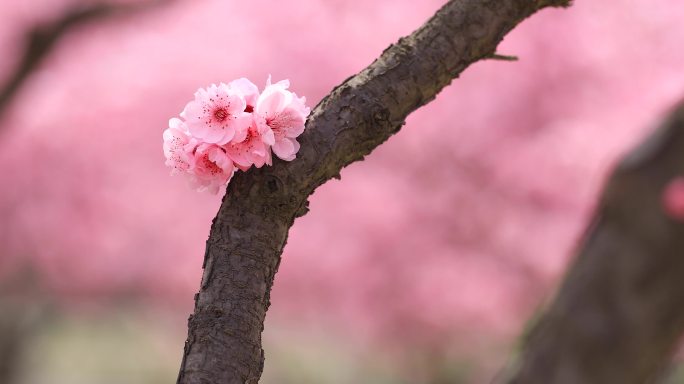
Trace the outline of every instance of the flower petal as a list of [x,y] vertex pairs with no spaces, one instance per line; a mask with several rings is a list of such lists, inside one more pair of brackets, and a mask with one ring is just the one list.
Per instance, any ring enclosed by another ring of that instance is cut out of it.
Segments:
[[274,154],[280,158],[284,160],[289,161],[294,160],[296,152],[295,147],[292,140],[288,138],[284,138],[276,142],[272,147]]

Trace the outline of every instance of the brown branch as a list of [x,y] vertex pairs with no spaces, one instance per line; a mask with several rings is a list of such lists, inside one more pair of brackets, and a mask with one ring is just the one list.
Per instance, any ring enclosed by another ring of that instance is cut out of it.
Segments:
[[590,384],[599,383],[642,384],[656,380],[667,364],[668,358],[673,351],[684,328],[684,222],[670,218],[663,210],[662,199],[663,191],[668,182],[684,172],[684,104],[683,102],[651,137],[628,155],[614,172],[605,189],[600,206],[575,263],[569,272],[554,302],[529,334],[521,354],[505,382],[512,384]]
[[471,63],[491,57],[503,36],[525,18],[546,6],[568,6],[568,0],[451,0],[422,27],[386,50],[374,63],[336,88],[314,110],[307,123],[307,130],[301,138],[301,149],[297,159],[289,163],[276,161],[273,166],[237,174],[230,184],[229,190],[213,223],[205,251],[204,272],[199,293],[195,296],[195,310],[188,323],[189,330],[178,380],[179,384],[222,383],[256,383],[261,375],[264,361],[261,336],[271,288],[288,232],[295,218],[306,213],[308,196],[320,185],[338,175],[344,166],[361,159],[399,130],[408,114],[430,101]]
[[110,16],[128,14],[134,11],[144,10],[157,5],[170,2],[172,0],[151,0],[141,3],[120,4],[110,3],[101,3],[78,6],[68,11],[57,19],[50,22],[38,25],[31,29],[26,35],[26,47],[22,57],[13,74],[9,76],[5,85],[0,88],[0,116],[4,111],[9,105],[11,100],[23,84],[42,61],[52,50],[58,41],[72,29],[88,22]]

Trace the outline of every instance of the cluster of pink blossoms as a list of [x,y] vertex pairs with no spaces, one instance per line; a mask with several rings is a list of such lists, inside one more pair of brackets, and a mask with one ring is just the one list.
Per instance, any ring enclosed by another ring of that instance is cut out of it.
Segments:
[[215,194],[228,183],[236,169],[245,171],[253,165],[258,168],[272,163],[271,149],[278,158],[288,161],[294,160],[300,147],[296,139],[304,130],[306,118],[311,110],[305,104],[305,99],[288,90],[289,81],[285,80],[272,84],[269,76],[265,89],[260,94],[256,85],[244,77],[226,84],[212,85],[205,89],[201,88],[195,94],[195,99],[187,104],[179,118],[172,118],[163,134],[166,165],[173,168],[172,174],[186,173],[190,178],[192,186],[200,191],[207,190]]

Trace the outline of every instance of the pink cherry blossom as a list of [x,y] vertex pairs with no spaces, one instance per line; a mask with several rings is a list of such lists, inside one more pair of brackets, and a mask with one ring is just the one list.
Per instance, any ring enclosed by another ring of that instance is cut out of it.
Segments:
[[188,103],[181,114],[185,120],[190,133],[195,137],[207,143],[225,144],[234,139],[242,141],[246,134],[246,130],[252,120],[249,114],[245,113],[246,103],[241,93],[221,82],[218,86],[214,84],[207,88],[200,88],[195,94],[195,100]]
[[192,138],[187,130],[186,124],[176,117],[169,120],[169,128],[163,132],[163,138],[164,142],[163,146],[164,154],[167,159],[165,163],[167,166],[172,167],[172,174],[176,174],[189,171],[194,164],[194,160],[192,152],[196,146],[196,140]]
[[227,153],[239,168],[244,171],[253,165],[259,168],[265,164],[272,165],[270,146],[274,144],[274,134],[272,130],[264,124],[257,124],[255,119],[249,128],[246,136],[244,140],[240,142],[232,142],[226,146]]
[[259,95],[259,91],[257,86],[249,80],[245,78],[239,78],[229,83],[229,87],[237,92],[242,95],[246,102],[246,106],[244,111],[248,113],[252,113],[256,105]]
[[200,191],[207,190],[214,194],[218,193],[219,188],[227,184],[235,171],[235,167],[233,162],[228,156],[225,149],[218,145],[210,143],[203,143],[198,145],[193,154],[194,160],[194,165],[191,180],[192,185]]
[[189,176],[193,186],[201,191],[206,190],[215,193],[230,180],[236,168],[245,171],[253,165],[258,168],[272,164],[272,149],[281,159],[292,161],[300,147],[295,138],[303,132],[305,119],[310,110],[304,103],[304,99],[289,91],[289,81],[285,80],[272,84],[269,76],[264,92],[260,94],[258,87],[246,78],[239,78],[227,84],[212,85],[195,93],[195,99],[187,104],[181,115],[182,119],[174,118],[169,121],[169,127],[164,133],[164,153],[167,159],[166,165],[173,168],[172,174],[184,173]]
[[266,87],[257,100],[256,111],[256,121],[263,131],[266,125],[274,134],[273,152],[280,158],[287,161],[293,160],[300,146],[295,138],[304,132],[306,118],[311,110],[306,106],[304,97],[299,98],[295,93],[289,91],[289,80],[284,80],[272,85],[269,77]]

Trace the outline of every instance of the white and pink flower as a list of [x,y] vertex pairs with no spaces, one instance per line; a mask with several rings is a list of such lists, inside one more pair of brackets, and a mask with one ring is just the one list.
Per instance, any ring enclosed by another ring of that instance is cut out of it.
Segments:
[[203,143],[198,145],[193,154],[193,161],[194,165],[191,180],[193,184],[199,191],[206,190],[214,194],[218,193],[219,188],[227,184],[235,171],[235,166],[232,160],[227,154],[225,149],[217,144],[207,143]]
[[271,151],[270,147],[274,142],[274,134],[268,127],[257,124],[255,120],[248,130],[245,139],[240,142],[232,142],[226,146],[227,153],[241,170],[245,171],[253,165],[258,168],[262,167],[264,164],[271,165]]
[[164,141],[163,148],[166,159],[165,165],[172,167],[172,174],[176,174],[190,171],[194,164],[192,152],[196,146],[196,140],[191,137],[184,122],[177,118],[173,118],[169,120],[169,127],[163,133],[163,139]]
[[184,118],[190,133],[196,138],[208,143],[225,144],[236,138],[241,141],[246,134],[246,130],[251,123],[252,117],[245,112],[246,104],[245,100],[241,93],[222,83],[218,85],[213,84],[205,89],[199,89],[195,94],[195,99],[187,104],[180,116]]
[[305,105],[305,99],[288,90],[290,81],[285,80],[272,84],[269,76],[264,92],[259,93],[258,87],[246,78],[239,78],[227,84],[222,83],[198,90],[193,101],[189,102],[180,115],[182,119],[172,118],[163,134],[166,165],[172,168],[172,174],[184,173],[189,176],[193,186],[199,190],[207,190],[215,194],[229,182],[236,169],[246,171],[253,165],[258,168],[272,164],[272,151],[280,158],[287,161],[294,160],[300,146],[295,138],[303,133],[306,119],[311,109]]
[[284,80],[272,85],[269,78],[266,87],[257,100],[256,111],[256,120],[258,125],[268,127],[274,134],[273,152],[280,158],[287,161],[291,161],[295,158],[300,146],[296,139],[304,131],[306,119],[311,110],[306,106],[304,97],[299,98],[295,93],[288,91],[290,81]]
[[252,113],[256,105],[259,95],[259,91],[257,86],[249,80],[245,78],[240,78],[230,82],[228,86],[235,91],[243,96],[246,104],[244,111],[247,113]]

